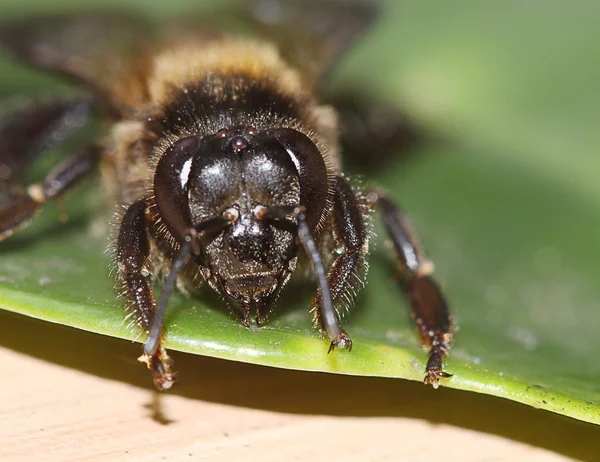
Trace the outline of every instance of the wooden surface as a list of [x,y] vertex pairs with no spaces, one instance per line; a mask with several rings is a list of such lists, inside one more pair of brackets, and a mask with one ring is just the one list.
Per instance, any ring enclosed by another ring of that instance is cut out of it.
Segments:
[[434,390],[417,383],[400,380],[352,377],[281,370],[174,353],[182,378],[172,393],[159,395],[152,390],[147,372],[135,361],[141,346],[5,313],[0,311],[0,363],[5,372],[0,395],[0,461],[141,460],[278,461],[333,461],[489,461],[522,460],[527,461],[600,460],[600,428],[500,399],[446,389]]

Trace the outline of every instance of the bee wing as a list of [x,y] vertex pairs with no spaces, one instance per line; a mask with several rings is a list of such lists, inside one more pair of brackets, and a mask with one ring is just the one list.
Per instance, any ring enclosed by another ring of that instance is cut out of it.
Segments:
[[377,6],[375,1],[321,0],[252,0],[246,10],[246,14],[263,33],[271,37],[280,45],[284,55],[292,64],[301,69],[318,85],[333,67],[339,57],[374,21],[377,15]]
[[177,35],[193,33],[200,40],[220,35],[235,23],[255,35],[260,35],[278,44],[285,58],[304,73],[309,82],[318,85],[337,58],[375,18],[376,8],[374,2],[301,0],[248,0],[243,8],[236,10],[215,10],[213,14],[197,18],[188,18],[183,21],[149,24],[138,18],[120,14],[95,13],[35,18],[0,24],[0,49],[35,67],[61,75],[82,84],[91,91],[108,114],[117,117],[148,100],[147,78],[151,71],[153,51]]
[[136,80],[143,75],[147,45],[151,38],[148,26],[139,20],[122,15],[100,14],[96,13],[65,16],[38,17],[0,24],[0,49],[20,60],[38,68],[62,75],[87,87],[97,96],[101,104],[110,112],[118,112],[141,93],[144,88],[137,88],[144,79]]
[[198,17],[188,17],[174,23],[164,25],[165,31],[170,26],[171,34],[165,33],[163,37],[186,34],[198,40],[207,40],[227,34],[249,35],[254,38],[261,38],[277,45],[284,59],[301,71],[308,82],[318,86],[335,64],[338,58],[374,21],[377,15],[377,6],[375,0],[242,0],[235,10],[229,5],[218,6]]

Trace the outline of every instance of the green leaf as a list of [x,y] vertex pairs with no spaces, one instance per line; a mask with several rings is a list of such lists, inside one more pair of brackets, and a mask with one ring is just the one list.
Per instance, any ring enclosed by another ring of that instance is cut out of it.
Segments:
[[[597,94],[598,71],[596,50],[600,29],[594,28],[594,39],[580,34],[600,7],[590,2],[562,8],[563,2],[544,2],[543,15],[537,2],[462,2],[449,5],[440,1],[389,3],[381,25],[347,62],[340,80],[370,85],[405,109],[425,127],[447,139],[419,146],[414,164],[396,160],[371,180],[387,187],[413,219],[437,267],[436,273],[452,302],[459,329],[446,369],[455,375],[442,385],[500,396],[590,422],[600,423],[600,361],[596,358],[600,348],[599,272],[600,250],[596,230],[600,229],[598,166]],[[328,344],[312,328],[306,308],[314,287],[307,283],[290,286],[270,322],[265,327],[246,329],[234,321],[216,297],[188,298],[178,294],[172,298],[167,322],[169,347],[193,353],[288,368],[422,380],[425,358],[405,304],[393,279],[393,266],[380,233],[372,258],[369,282],[354,312],[343,321],[354,342],[353,352],[337,351],[327,355]],[[113,294],[107,254],[111,209],[96,182],[63,202],[70,219],[62,224],[56,206],[49,206],[31,227],[0,243],[0,305],[7,310],[117,337],[136,338]],[[33,91],[46,81],[4,62],[0,79],[0,94]]]

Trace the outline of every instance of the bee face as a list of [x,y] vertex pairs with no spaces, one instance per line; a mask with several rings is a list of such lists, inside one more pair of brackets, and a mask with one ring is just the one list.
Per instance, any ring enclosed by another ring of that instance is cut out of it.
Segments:
[[[256,308],[256,320],[263,323],[304,252],[319,288],[309,306],[315,325],[331,340],[330,349],[351,349],[352,341],[340,325],[339,313],[350,308],[358,289],[364,285],[371,235],[369,215],[378,207],[398,255],[398,266],[404,276],[402,285],[425,346],[429,349],[425,381],[436,386],[445,373],[441,368],[452,339],[453,328],[446,299],[431,274],[432,267],[407,219],[381,191],[364,193],[341,172],[340,146],[351,144],[365,150],[361,155],[370,158],[372,150],[393,146],[396,133],[389,126],[373,126],[370,109],[338,113],[324,100],[322,80],[337,57],[374,18],[373,3],[299,0],[250,1],[241,18],[250,24],[259,37],[238,37],[207,22],[181,21],[150,37],[147,25],[133,18],[110,15],[87,15],[36,19],[0,26],[0,47],[22,61],[79,82],[90,94],[83,98],[49,104],[0,126],[0,145],[12,147],[0,154],[2,171],[20,172],[25,164],[67,135],[65,127],[75,129],[72,120],[85,120],[93,109],[101,112],[111,127],[109,133],[74,153],[37,184],[13,188],[8,177],[0,189],[10,192],[0,209],[0,241],[28,223],[45,203],[59,197],[101,164],[105,167],[108,189],[116,191],[115,203],[126,212],[118,217],[119,232],[113,247],[118,289],[127,309],[135,314],[139,327],[148,334],[143,356],[160,390],[170,389],[177,377],[163,345],[165,312],[171,292],[178,283],[192,292],[204,281],[219,293],[247,327],[252,306]],[[153,281],[165,269],[169,272],[158,299],[154,295]],[[215,18],[231,17],[230,12],[217,12]]]
[[184,163],[179,176],[188,202],[192,223],[199,223],[220,215],[228,218],[229,224],[223,229],[203,237],[201,256],[197,261],[208,274],[213,287],[226,298],[235,312],[239,313],[244,323],[248,323],[251,301],[258,307],[259,320],[263,319],[293,268],[297,252],[295,222],[263,219],[263,215],[269,208],[283,206],[296,207],[300,202],[300,190],[298,173],[289,155],[283,147],[273,136],[250,127],[221,130],[216,134],[201,138],[193,137],[179,141],[173,148],[189,151],[190,155]]

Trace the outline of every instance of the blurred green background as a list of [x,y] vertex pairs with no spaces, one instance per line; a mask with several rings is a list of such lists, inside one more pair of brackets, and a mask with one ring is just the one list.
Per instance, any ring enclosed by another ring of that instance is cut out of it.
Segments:
[[[600,289],[597,282],[600,275],[600,199],[599,114],[600,50],[599,3],[591,1],[388,1],[382,3],[383,13],[378,24],[343,61],[332,82],[333,88],[357,88],[400,109],[427,135],[413,149],[411,159],[394,158],[368,177],[387,187],[414,220],[455,309],[459,329],[447,369],[456,375],[446,385],[502,396],[600,424],[600,335]],[[399,303],[382,239],[378,243],[367,288],[354,315],[345,324],[356,345],[351,355],[325,356],[326,348],[311,329],[308,315],[303,311],[310,294],[295,302],[297,309],[278,315],[260,338],[232,323],[224,311],[201,306],[201,301],[176,298],[181,306],[172,315],[172,345],[185,350],[275,365],[364,374],[388,375],[420,379],[424,359],[404,303]],[[122,313],[113,301],[104,248],[105,236],[88,232],[95,227],[90,210],[102,209],[101,200],[91,196],[86,203],[76,198],[65,203],[71,217],[67,234],[60,234],[54,209],[48,211],[20,237],[2,244],[3,257],[0,266],[0,302],[8,309],[116,335],[132,336],[121,323]],[[97,8],[178,15],[210,6],[210,2],[130,0],[77,2],[20,0],[0,3],[0,17]],[[56,81],[0,58],[0,97],[5,109],[29,95],[58,95],[67,90]],[[39,283],[46,274],[52,275],[48,284]],[[283,347],[273,354],[274,343]]]

